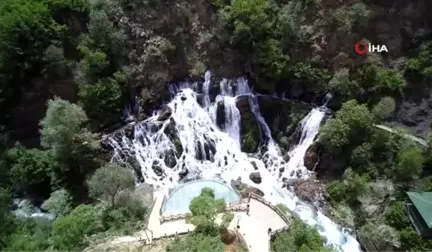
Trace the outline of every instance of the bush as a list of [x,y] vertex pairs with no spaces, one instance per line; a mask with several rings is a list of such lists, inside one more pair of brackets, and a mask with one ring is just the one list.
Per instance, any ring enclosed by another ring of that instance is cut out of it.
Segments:
[[51,152],[37,149],[26,149],[23,147],[15,147],[6,152],[6,157],[9,161],[9,170],[11,178],[11,181],[19,192],[26,193],[38,192],[43,194],[50,190],[50,183],[51,173],[57,168],[57,164],[53,157]]
[[126,168],[111,164],[108,164],[97,170],[93,175],[87,182],[89,190],[89,193],[93,198],[105,200],[113,206],[116,204],[116,200],[119,195],[122,191],[127,190],[134,188],[135,184],[134,176],[131,171],[126,169]]
[[430,66],[430,62],[432,61],[432,43],[430,42],[426,42],[419,47],[420,51],[417,57],[416,57],[409,59],[406,69],[406,72],[412,74],[419,76],[423,76],[427,78],[428,78],[432,77],[432,66]]
[[397,229],[398,230],[402,230],[411,225],[411,223],[404,207],[403,202],[399,201],[398,202],[394,202],[390,207],[390,211],[385,215],[385,219],[387,224]]
[[92,118],[99,118],[119,111],[121,106],[122,100],[122,91],[117,81],[111,78],[100,80],[94,84],[80,85],[79,90],[79,95],[80,101],[85,109]]
[[373,107],[372,112],[376,118],[380,120],[384,120],[390,118],[393,114],[395,110],[395,100],[391,97],[385,97],[381,99],[378,104],[377,104]]
[[306,19],[303,14],[305,10],[303,6],[300,2],[296,1],[291,1],[283,6],[279,13],[278,20],[278,29],[280,34],[282,38],[281,40],[282,44],[287,51],[291,50],[295,47],[296,43],[303,43],[307,42],[310,38],[311,34],[307,31],[303,25]]
[[356,82],[351,80],[350,79],[349,69],[345,68],[340,68],[342,69],[337,70],[330,81],[329,80],[328,86],[329,90],[342,97],[346,97],[350,98],[355,97],[356,94],[360,93],[359,88]]
[[311,227],[304,223],[299,219],[295,218],[291,223],[289,232],[282,232],[277,235],[276,238],[271,245],[273,251],[277,252],[296,251],[332,251],[333,247],[324,245],[324,240],[319,233],[315,227]]
[[69,193],[69,192],[64,189],[60,189],[55,191],[54,191],[48,199],[43,203],[42,208],[46,210],[50,213],[54,214],[58,217],[67,216],[65,215],[69,214],[72,209],[71,205],[72,203],[72,198]]
[[371,93],[387,94],[400,93],[404,89],[405,85],[405,81],[403,76],[400,72],[390,69],[388,69],[371,64],[369,64],[363,68],[360,72],[360,81],[362,88]]
[[416,147],[412,146],[408,146],[400,150],[397,156],[396,174],[396,178],[401,181],[411,180],[418,177],[422,172],[423,170],[424,158],[421,151]]
[[352,151],[350,161],[351,166],[356,170],[361,171],[365,171],[367,167],[368,168],[374,153],[373,153],[372,149],[372,145],[369,143],[363,143],[363,144],[357,147]]
[[259,70],[260,76],[266,77],[272,80],[276,80],[280,79],[283,74],[284,69],[285,69],[289,58],[284,54],[281,48],[279,41],[272,39],[268,39],[262,43],[258,46],[254,60],[255,65],[257,66]]
[[332,119],[327,122],[322,128],[319,137],[319,141],[325,145],[330,152],[339,153],[345,145],[346,146],[349,142],[349,134],[350,128],[344,123],[339,119]]
[[50,45],[45,51],[43,59],[46,63],[45,69],[49,75],[57,78],[61,78],[65,77],[69,74],[69,70],[72,66],[71,65],[65,57],[64,54],[63,48],[58,45]]
[[91,235],[104,230],[103,229],[100,216],[97,212],[95,208],[89,205],[81,205],[76,208],[68,215],[62,217],[58,219],[53,223],[52,240],[54,248],[60,250],[65,250],[69,251],[82,249],[85,245],[84,241],[84,237],[90,235]]
[[331,199],[335,202],[340,202],[344,201],[345,197],[346,187],[343,182],[339,181],[331,181],[327,186],[327,191]]
[[300,62],[302,63],[298,63],[291,68],[291,72],[295,83],[299,85],[307,90],[321,91],[325,91],[324,88],[330,77],[326,69],[322,69],[314,66],[310,63],[306,63]]

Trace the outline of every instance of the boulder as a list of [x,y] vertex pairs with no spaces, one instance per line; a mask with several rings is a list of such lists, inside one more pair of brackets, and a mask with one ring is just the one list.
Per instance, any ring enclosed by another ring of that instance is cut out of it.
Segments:
[[249,179],[253,181],[254,183],[259,184],[262,182],[262,178],[260,174],[260,172],[253,172],[249,175]]
[[163,172],[163,170],[161,166],[157,160],[155,160],[154,162],[153,160],[152,167],[153,171],[155,172],[157,176],[162,176]]
[[316,168],[315,167],[319,161],[319,157],[320,147],[318,143],[315,143],[311,145],[306,152],[304,158],[304,164],[307,169],[312,171]]
[[317,180],[313,178],[309,178],[307,179],[300,179],[290,180],[286,182],[295,189],[294,190],[295,194],[302,200],[309,203],[313,204],[317,207],[326,209],[329,207],[329,203],[325,199],[325,189],[324,184]]
[[164,106],[163,110],[162,110],[157,119],[159,121],[164,121],[168,119],[171,115],[172,113],[172,109],[170,107],[166,106]]

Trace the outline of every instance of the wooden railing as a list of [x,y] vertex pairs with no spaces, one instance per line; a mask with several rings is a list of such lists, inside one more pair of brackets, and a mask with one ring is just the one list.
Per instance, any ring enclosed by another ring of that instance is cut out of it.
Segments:
[[188,214],[189,213],[183,213],[179,214],[175,214],[166,216],[161,216],[160,219],[160,223],[162,224],[166,222],[179,220],[183,219],[187,219],[186,218]]

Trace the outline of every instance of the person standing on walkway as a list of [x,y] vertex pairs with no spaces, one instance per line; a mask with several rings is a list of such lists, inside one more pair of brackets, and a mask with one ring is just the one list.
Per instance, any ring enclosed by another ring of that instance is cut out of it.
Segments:
[[247,204],[247,209],[246,213],[249,217],[250,210],[250,206],[251,205]]

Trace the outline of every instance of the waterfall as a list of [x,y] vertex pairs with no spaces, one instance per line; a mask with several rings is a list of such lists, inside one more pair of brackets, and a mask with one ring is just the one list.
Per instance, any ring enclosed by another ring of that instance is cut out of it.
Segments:
[[210,84],[211,78],[211,73],[210,71],[206,71],[205,74],[204,81],[202,89],[203,89],[203,100],[204,108],[206,108],[207,109],[210,105],[210,88],[211,82]]
[[[272,139],[270,129],[261,114],[257,98],[253,95],[245,78],[240,78],[234,81],[224,79],[220,83],[220,92],[215,101],[207,106],[205,101],[202,107],[197,100],[197,84],[184,84],[174,85],[169,88],[173,98],[167,105],[172,111],[170,119],[163,121],[158,121],[159,112],[144,121],[137,123],[134,129],[134,136],[131,140],[123,133],[114,134],[109,139],[111,145],[114,149],[113,161],[127,163],[135,159],[146,183],[165,188],[178,185],[182,179],[204,178],[209,179],[218,177],[228,182],[241,176],[242,181],[259,189],[265,193],[265,199],[275,204],[281,203],[285,205],[296,215],[310,225],[317,225],[320,234],[327,238],[328,243],[334,244],[343,251],[352,252],[360,251],[358,241],[312,206],[303,202],[291,191],[283,188],[282,177],[291,178],[299,172],[305,178],[311,173],[304,167],[303,158],[309,146],[314,142],[325,114],[325,108],[314,108],[300,123],[301,135],[299,142],[289,153],[291,157],[288,163],[284,161],[276,142]],[[242,152],[240,148],[240,113],[236,105],[237,96],[248,95],[250,107],[260,125],[262,133],[267,139],[263,153],[252,155]],[[216,125],[216,115],[217,105],[223,103],[225,122],[223,130]],[[263,181],[259,184],[255,184],[249,177],[251,172],[259,172]],[[208,94],[210,83],[210,75],[208,71],[203,88],[204,96]],[[280,167],[284,168],[283,176],[278,177]]]

